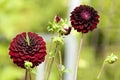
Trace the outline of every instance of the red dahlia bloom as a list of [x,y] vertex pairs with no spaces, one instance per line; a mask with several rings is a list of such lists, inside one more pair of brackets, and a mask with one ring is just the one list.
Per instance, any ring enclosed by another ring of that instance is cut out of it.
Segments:
[[29,32],[28,33],[24,32],[20,34],[19,34],[14,38],[10,44],[9,50],[9,54],[11,58],[12,58],[14,63],[23,68],[25,68],[24,65],[25,61],[32,62],[33,65],[32,68],[39,65],[40,63],[44,61],[46,53],[46,44],[42,37],[35,33]]
[[89,31],[90,31],[94,30],[99,22],[99,18],[98,20],[99,16],[96,10],[94,10],[94,8],[87,5],[81,5],[77,7],[71,12],[71,14],[70,19],[72,27],[79,32],[86,33]]

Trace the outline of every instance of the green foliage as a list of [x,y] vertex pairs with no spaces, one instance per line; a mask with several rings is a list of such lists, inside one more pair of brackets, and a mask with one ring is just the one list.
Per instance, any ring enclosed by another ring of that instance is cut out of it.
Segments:
[[14,66],[9,66],[5,67],[1,70],[0,71],[1,71],[0,76],[0,80],[20,80],[23,76],[24,78],[24,74],[22,73],[24,73],[21,69],[13,67]]
[[[119,24],[120,20],[119,16],[120,12],[119,9],[120,5],[120,1],[118,0],[110,1],[112,0],[103,1],[105,0],[91,0],[90,2],[90,6],[91,5],[97,10],[100,15],[100,22],[98,26],[99,29],[101,29],[105,36],[105,39],[109,40],[110,45],[111,44],[114,44],[119,38],[120,40],[120,37],[118,38],[119,37],[114,35],[119,34],[119,32],[120,26],[119,28],[120,22]],[[107,31],[107,35],[106,33]]]

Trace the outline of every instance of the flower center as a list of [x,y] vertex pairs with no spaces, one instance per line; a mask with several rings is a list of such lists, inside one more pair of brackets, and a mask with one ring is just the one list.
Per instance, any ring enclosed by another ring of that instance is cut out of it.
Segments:
[[89,12],[87,11],[82,11],[81,13],[81,17],[86,20],[89,20],[91,17]]

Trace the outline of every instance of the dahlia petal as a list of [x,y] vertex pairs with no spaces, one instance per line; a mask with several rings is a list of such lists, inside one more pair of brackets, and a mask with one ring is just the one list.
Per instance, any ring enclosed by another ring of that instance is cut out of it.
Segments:
[[[19,34],[14,38],[13,39],[11,43],[10,42],[9,52],[10,58],[14,60],[12,61],[17,65],[23,68],[25,68],[24,65],[24,61],[28,61],[33,63],[33,64],[32,68],[39,65],[39,64],[43,62],[47,53],[46,52],[46,44],[42,37],[35,33],[29,32],[28,33],[24,32],[20,34]],[[30,41],[30,45],[28,45],[28,43],[26,41],[27,37],[26,39],[26,35],[27,33]]]
[[97,29],[97,25],[99,22],[99,17],[100,17],[97,12],[98,11],[94,10],[94,8],[87,5],[81,5],[77,7],[71,12],[71,14],[70,19],[72,27],[79,32],[86,33],[95,29],[96,27]]

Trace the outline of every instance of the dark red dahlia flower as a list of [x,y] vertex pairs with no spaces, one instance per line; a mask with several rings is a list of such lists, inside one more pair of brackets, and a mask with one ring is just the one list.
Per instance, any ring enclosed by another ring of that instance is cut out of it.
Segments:
[[20,34],[19,34],[14,38],[10,44],[9,50],[9,54],[11,58],[12,58],[14,63],[23,68],[25,68],[24,65],[25,61],[32,62],[33,65],[32,68],[39,65],[40,63],[44,61],[46,53],[46,44],[42,37],[35,33],[29,32],[28,33],[24,32]]
[[94,30],[99,22],[99,16],[96,10],[94,10],[94,8],[87,5],[81,5],[77,7],[71,12],[71,14],[70,19],[72,27],[79,32],[86,33],[89,31],[90,31]]

